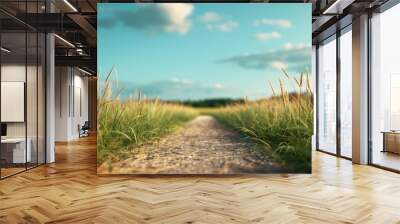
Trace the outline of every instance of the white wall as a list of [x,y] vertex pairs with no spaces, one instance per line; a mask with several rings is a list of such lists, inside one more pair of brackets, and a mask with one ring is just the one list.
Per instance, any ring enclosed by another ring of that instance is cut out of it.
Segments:
[[55,137],[55,141],[69,141],[79,138],[78,125],[83,125],[88,119],[88,78],[82,75],[85,75],[75,68],[69,67],[56,67],[56,76],[55,107],[55,128],[56,126]]
[[[14,81],[21,82],[26,82],[25,78],[27,70],[28,74],[36,73],[36,67],[32,66],[28,66],[15,64],[6,64],[1,66],[1,81],[6,82]],[[25,137],[25,122],[7,122],[7,133],[8,137]],[[27,88],[28,92],[27,93],[27,106],[36,107],[36,94],[36,89]],[[28,128],[33,127],[36,131],[36,121],[37,117],[36,113],[27,113],[28,122],[34,121],[34,124],[28,124]],[[36,85],[36,80],[32,81],[33,80],[28,80],[30,85]],[[34,101],[35,103],[34,105],[28,105]],[[7,110],[7,108],[0,108],[3,110]],[[31,89],[34,92],[30,92]],[[30,137],[29,134],[28,132],[28,137]]]
[[55,70],[55,114],[54,112],[55,118],[55,141],[67,141],[68,139],[69,127],[68,123],[69,111],[69,94],[68,96],[69,91],[70,79],[69,72],[69,68],[65,67],[56,67]]
[[[26,69],[25,65],[11,64],[7,65],[2,65],[1,68],[1,80],[4,81],[16,81],[25,82]],[[7,123],[7,137],[25,137],[25,122],[10,122],[12,123]],[[1,108],[2,110],[6,110],[8,108]]]
[[[45,97],[44,82],[44,75],[42,71],[42,67],[38,67],[29,65],[13,63],[14,64],[4,64],[1,66],[2,82],[22,82],[26,83],[26,106],[22,107],[20,112],[25,113],[26,111],[27,119],[28,120],[20,122],[7,122],[7,137],[14,138],[22,138],[26,135],[28,139],[30,139],[32,154],[32,161],[35,162],[37,157],[40,163],[44,163],[45,137],[45,132],[44,101]],[[0,109],[3,111],[10,110],[13,109],[4,107]],[[14,113],[11,111],[6,111],[9,113]],[[2,98],[7,97],[3,95]],[[24,95],[24,92],[20,93]]]
[[83,73],[78,73],[80,74],[76,75],[77,70],[74,70],[75,74],[74,76],[74,80],[73,84],[74,88],[71,88],[75,91],[72,94],[71,99],[74,99],[74,102],[71,102],[71,105],[73,105],[73,108],[71,108],[72,114],[71,113],[72,117],[71,121],[71,130],[70,135],[74,138],[79,138],[78,125],[83,125],[85,121],[88,121],[88,78],[81,75]]

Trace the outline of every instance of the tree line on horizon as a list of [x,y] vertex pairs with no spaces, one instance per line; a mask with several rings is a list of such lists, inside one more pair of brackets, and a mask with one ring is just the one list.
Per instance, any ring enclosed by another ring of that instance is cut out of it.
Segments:
[[191,100],[173,100],[163,101],[169,103],[174,103],[197,108],[206,107],[221,107],[230,105],[235,104],[243,104],[246,100],[242,99],[222,98],[213,98],[209,99]]

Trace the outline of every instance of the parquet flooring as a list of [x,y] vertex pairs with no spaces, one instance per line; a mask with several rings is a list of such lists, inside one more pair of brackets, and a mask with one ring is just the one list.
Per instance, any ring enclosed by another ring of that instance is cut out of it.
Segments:
[[400,175],[368,166],[354,165],[349,161],[317,152],[313,152],[313,175],[258,175],[222,176],[96,176],[96,162],[95,138],[91,137],[80,141],[57,145],[57,163],[40,167],[0,181],[0,223],[164,223],[315,223],[400,223]]

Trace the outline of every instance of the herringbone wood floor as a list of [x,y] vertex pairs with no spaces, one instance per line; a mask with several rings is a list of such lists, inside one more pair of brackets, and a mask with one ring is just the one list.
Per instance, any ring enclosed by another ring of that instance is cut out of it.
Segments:
[[367,166],[352,165],[350,161],[336,158],[316,151],[313,155],[313,175],[255,175],[220,177],[195,176],[177,177],[158,176],[154,177],[122,176],[99,177],[96,173],[96,154],[94,138],[88,138],[82,141],[57,145],[57,163],[43,166],[4,180],[0,182],[0,223],[158,223],[367,223],[400,223],[400,175]]

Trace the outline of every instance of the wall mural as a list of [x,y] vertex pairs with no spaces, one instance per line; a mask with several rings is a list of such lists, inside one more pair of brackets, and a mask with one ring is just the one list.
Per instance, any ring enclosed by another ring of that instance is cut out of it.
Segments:
[[160,3],[132,4],[120,3],[98,4],[98,69],[99,73],[98,94],[98,127],[97,160],[99,174],[231,174],[254,173],[311,173],[311,137],[313,133],[313,98],[311,88],[311,4],[280,4]]

